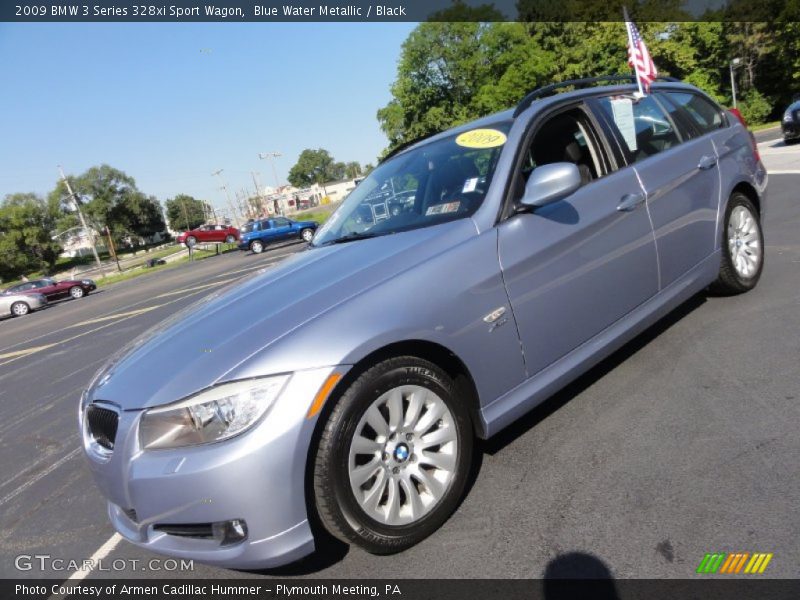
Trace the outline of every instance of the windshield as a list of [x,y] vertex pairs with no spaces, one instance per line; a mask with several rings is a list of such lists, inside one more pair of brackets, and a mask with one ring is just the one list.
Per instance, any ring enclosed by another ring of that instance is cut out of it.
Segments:
[[313,246],[317,246],[416,229],[470,216],[480,207],[488,189],[511,122],[507,121],[485,128],[472,130],[431,142],[382,163],[360,183],[320,229],[314,239]]

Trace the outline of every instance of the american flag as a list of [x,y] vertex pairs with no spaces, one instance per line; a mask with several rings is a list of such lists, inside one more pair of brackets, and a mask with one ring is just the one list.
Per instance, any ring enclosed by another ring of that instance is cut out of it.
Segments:
[[657,70],[646,46],[635,24],[628,19],[627,11],[625,11],[625,18],[628,31],[629,44],[628,49],[628,63],[635,71],[640,85],[646,93],[650,91],[650,85],[657,77]]

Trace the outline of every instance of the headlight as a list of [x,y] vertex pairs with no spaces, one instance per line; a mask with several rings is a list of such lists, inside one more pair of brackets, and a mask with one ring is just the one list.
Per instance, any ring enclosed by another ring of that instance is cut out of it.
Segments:
[[146,410],[140,422],[140,443],[144,449],[163,449],[222,441],[243,432],[256,423],[275,401],[289,379],[289,375],[278,376],[230,383],[211,388],[178,403]]
[[81,283],[85,285],[93,285],[94,282],[92,280],[88,279],[84,279],[80,281],[82,282]]
[[790,111],[788,110],[784,113],[783,118],[783,120],[789,122],[787,121],[792,121],[792,115]]

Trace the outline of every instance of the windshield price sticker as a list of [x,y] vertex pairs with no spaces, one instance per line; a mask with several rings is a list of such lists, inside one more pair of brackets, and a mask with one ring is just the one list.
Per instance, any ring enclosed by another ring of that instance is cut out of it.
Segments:
[[452,202],[430,206],[426,211],[426,216],[433,215],[444,214],[448,213],[455,212],[459,209],[460,205],[459,201]]
[[503,132],[493,129],[475,129],[461,134],[455,139],[456,144],[463,147],[480,149],[487,148],[492,148],[502,146],[507,140],[506,136]]

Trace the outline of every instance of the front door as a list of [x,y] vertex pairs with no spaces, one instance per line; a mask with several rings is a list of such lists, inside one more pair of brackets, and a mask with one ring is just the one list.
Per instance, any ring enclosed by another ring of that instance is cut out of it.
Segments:
[[658,290],[658,273],[656,249],[643,191],[632,168],[617,169],[604,140],[584,107],[577,106],[551,117],[536,129],[516,176],[515,187],[521,197],[527,177],[539,165],[557,162],[572,162],[578,165],[584,184],[567,198],[536,210],[512,216],[499,225],[499,257],[510,300],[518,326],[528,375],[533,376],[593,337],[656,294]]

